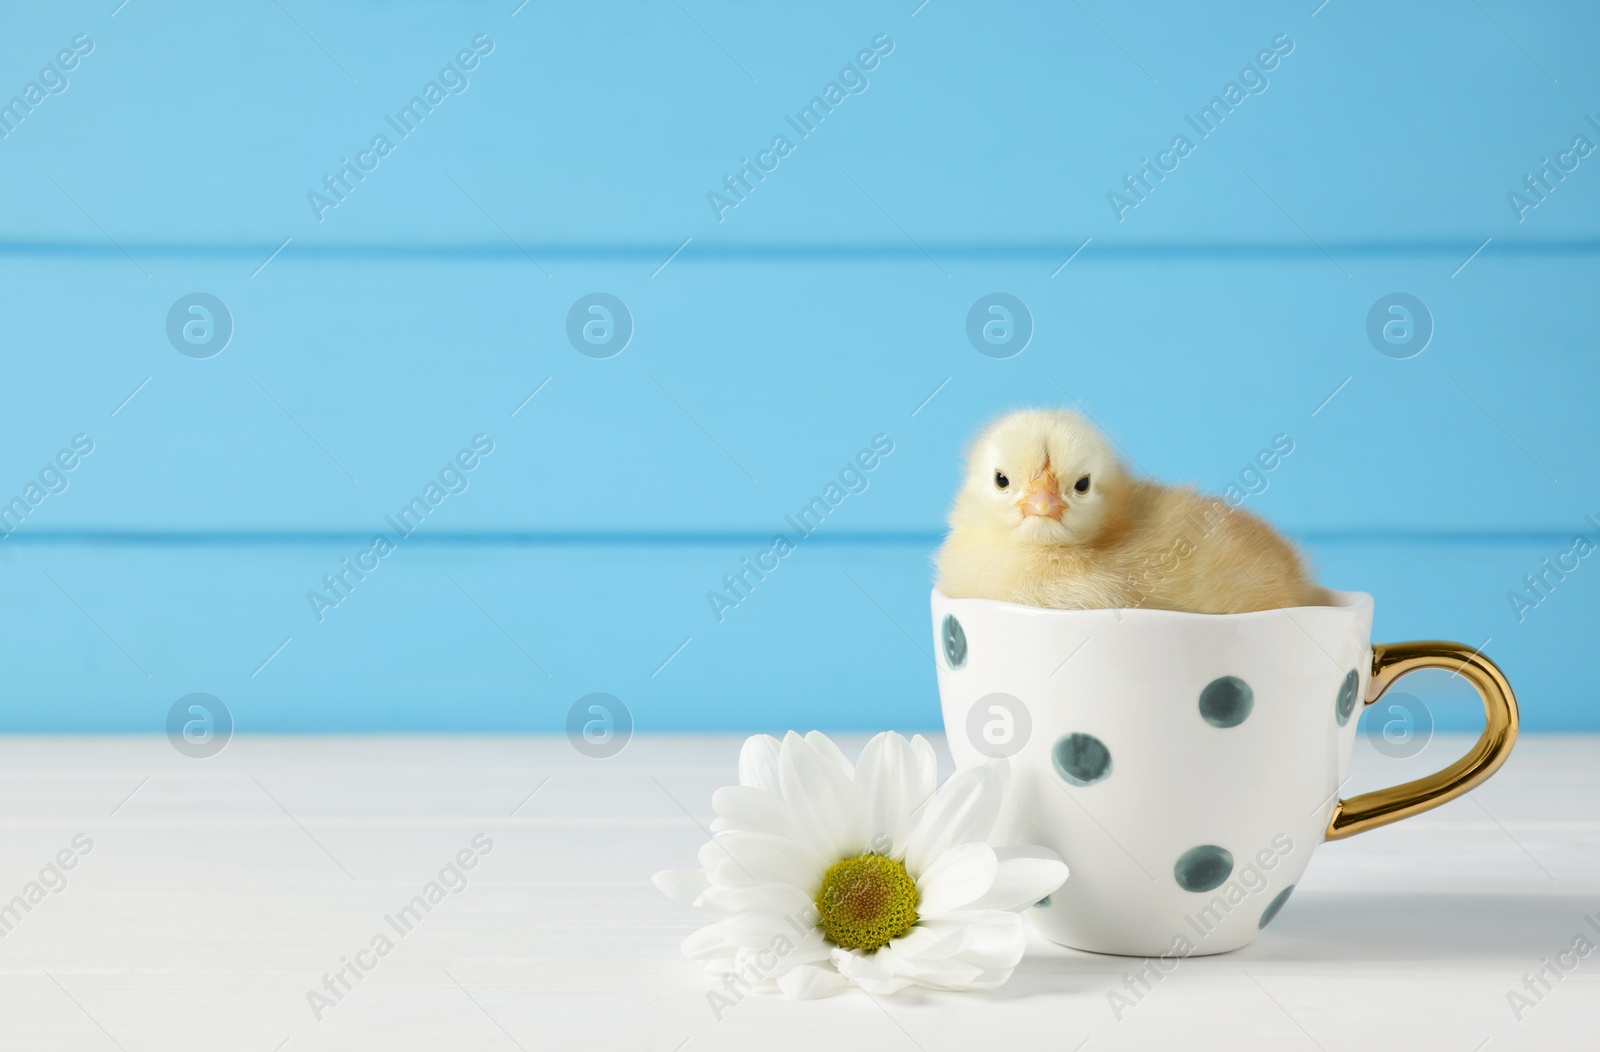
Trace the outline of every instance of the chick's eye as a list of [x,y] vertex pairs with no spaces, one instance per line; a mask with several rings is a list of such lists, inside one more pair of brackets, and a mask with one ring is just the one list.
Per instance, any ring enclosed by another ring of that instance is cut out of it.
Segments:
[[1080,494],[1086,493],[1089,489],[1090,485],[1090,475],[1085,475],[1078,479],[1074,486],[1075,491]]
[[997,489],[1003,490],[1009,487],[1009,478],[1003,473],[996,470],[994,479]]

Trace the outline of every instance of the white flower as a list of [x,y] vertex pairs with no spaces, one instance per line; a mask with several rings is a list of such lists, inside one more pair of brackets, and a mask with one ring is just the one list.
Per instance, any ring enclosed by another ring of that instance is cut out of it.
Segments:
[[985,843],[998,817],[1005,788],[1001,767],[981,766],[959,771],[935,791],[936,763],[929,741],[886,732],[871,738],[854,769],[831,739],[815,731],[803,737],[791,731],[782,742],[768,735],[751,736],[740,751],[740,786],[720,788],[713,796],[713,839],[699,851],[700,870],[660,872],[653,879],[659,889],[720,918],[687,938],[682,951],[719,975],[735,1000],[748,989],[773,983],[791,998],[819,997],[853,983],[873,994],[893,993],[912,985],[945,990],[993,988],[1007,980],[1025,952],[1026,935],[1020,911],[1059,887],[1068,874],[1064,862],[1046,849],[994,849]]

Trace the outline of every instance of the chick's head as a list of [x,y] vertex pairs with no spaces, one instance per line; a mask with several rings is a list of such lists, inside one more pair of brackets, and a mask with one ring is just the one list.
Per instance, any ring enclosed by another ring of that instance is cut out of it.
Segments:
[[1063,410],[1031,410],[1008,413],[980,432],[969,453],[966,474],[951,517],[951,526],[1038,544],[1068,545],[1090,543],[1116,514],[1127,487],[1125,472],[1102,434],[1079,416]]

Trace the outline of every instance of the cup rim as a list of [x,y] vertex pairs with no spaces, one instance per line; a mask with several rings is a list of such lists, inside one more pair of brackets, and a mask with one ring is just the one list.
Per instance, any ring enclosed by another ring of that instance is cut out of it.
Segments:
[[1221,614],[1142,608],[1095,608],[1076,610],[1045,608],[999,600],[972,597],[960,598],[948,596],[934,585],[930,598],[931,604],[958,604],[1000,614],[1061,619],[1085,619],[1115,616],[1119,620],[1170,621],[1208,623],[1244,622],[1286,616],[1286,612],[1338,611],[1349,614],[1371,613],[1374,603],[1373,595],[1365,592],[1328,589],[1336,600],[1335,604],[1277,608],[1239,613]]

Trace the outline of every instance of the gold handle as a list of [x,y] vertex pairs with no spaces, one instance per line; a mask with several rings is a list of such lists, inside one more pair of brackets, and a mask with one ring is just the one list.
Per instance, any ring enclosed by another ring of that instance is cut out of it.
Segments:
[[1493,661],[1455,642],[1424,641],[1395,644],[1374,644],[1371,679],[1365,704],[1373,704],[1402,676],[1422,668],[1443,668],[1463,676],[1478,692],[1485,707],[1486,723],[1483,733],[1468,753],[1445,769],[1419,779],[1336,802],[1325,838],[1330,841],[1344,838],[1429,810],[1461,795],[1483,782],[1503,764],[1514,745],[1519,723],[1518,705],[1508,682]]

